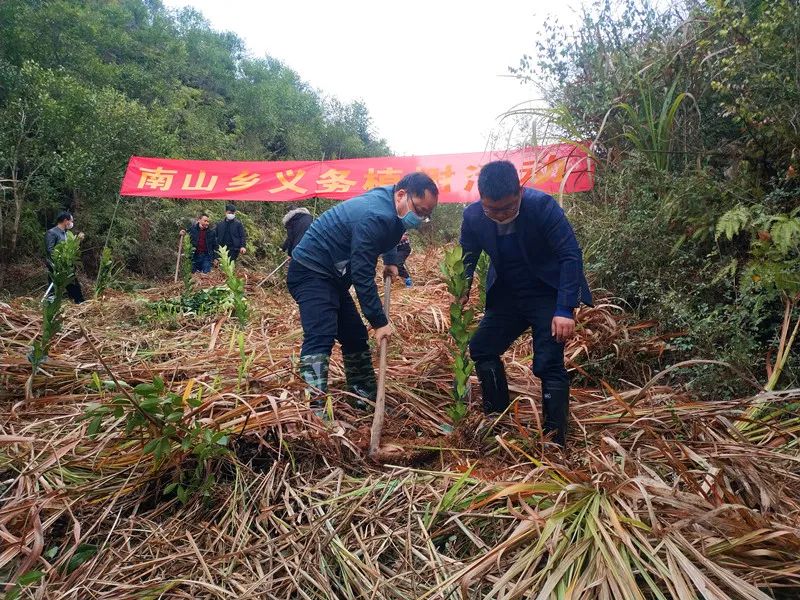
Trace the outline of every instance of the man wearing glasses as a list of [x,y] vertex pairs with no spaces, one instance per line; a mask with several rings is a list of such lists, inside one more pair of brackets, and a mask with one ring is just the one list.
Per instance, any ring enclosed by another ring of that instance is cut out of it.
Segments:
[[392,328],[384,311],[375,281],[375,272],[378,256],[383,255],[384,275],[397,278],[398,272],[395,248],[406,230],[417,228],[429,219],[438,201],[438,187],[428,175],[419,172],[406,175],[394,186],[377,187],[362,195],[334,206],[314,221],[293,252],[287,276],[288,289],[299,307],[304,336],[300,360],[300,375],[313,390],[312,408],[320,415],[327,389],[329,359],[335,340],[339,341],[342,347],[347,389],[359,397],[374,400],[377,388],[368,342],[368,334],[348,289],[353,286],[364,316],[373,328],[378,346],[383,338],[390,339]]
[[564,344],[575,333],[574,309],[582,302],[591,305],[592,298],[584,275],[581,250],[564,212],[551,196],[535,190],[521,187],[516,167],[508,161],[496,161],[482,166],[478,181],[480,200],[464,209],[460,241],[465,254],[465,273],[471,278],[481,251],[488,253],[491,263],[487,278],[486,312],[470,342],[470,351],[481,386],[484,412],[488,414],[505,411],[509,405],[509,391],[501,356],[528,328],[533,331],[533,373],[541,379],[544,432],[553,434],[553,440],[564,448],[566,441],[569,395],[569,378],[564,363]]

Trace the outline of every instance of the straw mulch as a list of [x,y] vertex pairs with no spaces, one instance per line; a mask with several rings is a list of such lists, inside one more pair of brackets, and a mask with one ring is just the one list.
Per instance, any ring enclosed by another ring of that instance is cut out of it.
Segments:
[[[736,400],[697,398],[670,384],[673,373],[655,374],[648,367],[667,347],[668,339],[654,337],[647,324],[635,324],[610,299],[579,311],[579,335],[567,346],[568,365],[592,386],[573,390],[569,451],[565,455],[541,439],[537,382],[530,373],[530,341],[521,339],[505,356],[516,403],[501,419],[484,419],[479,410],[479,385],[473,383],[471,414],[457,425],[446,416],[450,385],[447,290],[436,277],[437,253],[415,257],[415,288],[393,290],[392,319],[397,331],[390,348],[384,452],[374,461],[367,456],[371,415],[348,406],[340,355],[335,353],[331,368],[333,424],[326,426],[308,412],[294,365],[302,335],[296,306],[282,286],[255,288],[259,273],[248,274],[252,319],[244,330],[226,316],[149,321],[146,301],[180,295],[180,285],[167,284],[135,294],[110,292],[103,299],[67,307],[66,322],[43,368],[31,381],[26,352],[41,326],[36,301],[21,299],[0,307],[0,577],[10,587],[24,573],[41,572],[40,580],[19,588],[22,597],[51,598],[722,598],[795,598],[800,592],[800,390],[759,394]],[[97,354],[117,379],[134,386],[161,376],[172,393],[202,394],[202,405],[185,419],[230,435],[231,454],[208,463],[216,483],[184,504],[163,489],[197,464],[195,458],[176,447],[164,462],[143,451],[147,438],[125,434],[123,420],[111,418],[96,437],[87,436],[87,406],[108,403],[116,396],[94,382],[111,378]],[[594,366],[601,363],[632,383],[613,387],[593,378]],[[250,368],[241,374],[240,331]],[[197,281],[207,286],[221,281],[214,276]]]

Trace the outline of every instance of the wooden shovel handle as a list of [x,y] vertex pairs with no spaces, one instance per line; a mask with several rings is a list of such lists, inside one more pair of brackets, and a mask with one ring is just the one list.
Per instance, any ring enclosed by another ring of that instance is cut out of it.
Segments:
[[[386,338],[381,340],[380,348],[379,369],[375,409],[371,431],[369,452],[371,456],[375,454],[379,448],[385,412],[385,391],[387,360],[388,346]],[[391,277],[384,278],[384,311],[387,317],[389,317],[391,290]]]
[[174,276],[174,282],[178,281],[179,270],[182,256],[182,250],[185,233],[182,232],[179,237],[176,266]]

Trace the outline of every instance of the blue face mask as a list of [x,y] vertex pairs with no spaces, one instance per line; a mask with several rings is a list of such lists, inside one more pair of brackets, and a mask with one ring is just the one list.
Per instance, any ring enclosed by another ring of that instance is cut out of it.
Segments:
[[421,217],[414,211],[415,207],[411,196],[407,195],[408,212],[401,218],[403,225],[406,230],[417,229],[424,223],[428,221],[429,219]]
[[401,219],[403,225],[406,230],[417,229],[423,224],[424,220],[419,216],[412,210],[409,210]]

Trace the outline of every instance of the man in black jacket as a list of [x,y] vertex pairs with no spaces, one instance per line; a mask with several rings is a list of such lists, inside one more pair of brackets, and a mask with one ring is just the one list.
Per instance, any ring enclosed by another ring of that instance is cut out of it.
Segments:
[[286,229],[287,236],[281,247],[290,257],[292,252],[299,242],[313,221],[313,217],[308,209],[301,207],[299,208],[293,208],[287,212],[282,221]]
[[238,259],[240,255],[246,254],[246,231],[241,221],[236,218],[236,206],[230,203],[226,205],[226,212],[225,219],[220,222],[216,228],[216,240],[219,247],[224,246],[227,248],[230,258],[233,262]]
[[[188,232],[194,252],[192,259],[192,273],[196,272],[209,273],[213,264],[216,265],[218,261],[217,256],[218,245],[215,229],[210,227],[210,221],[209,217],[206,213],[202,213],[199,217],[196,223],[189,228]],[[185,235],[187,231],[183,230],[180,234]]]

